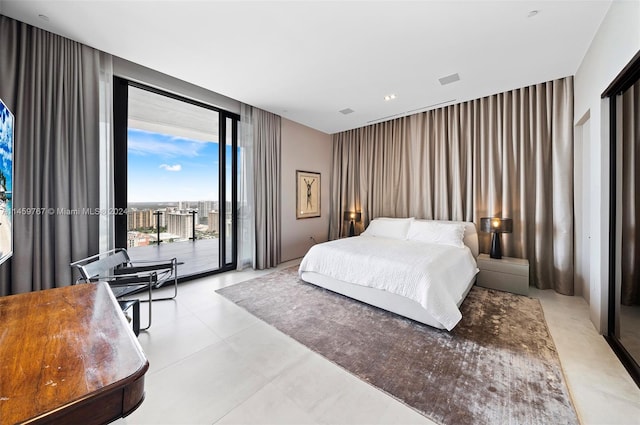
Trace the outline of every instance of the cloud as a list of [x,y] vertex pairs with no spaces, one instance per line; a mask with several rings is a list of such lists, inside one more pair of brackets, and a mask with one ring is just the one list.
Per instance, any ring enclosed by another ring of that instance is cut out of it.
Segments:
[[153,133],[135,129],[128,129],[128,152],[133,154],[145,156],[150,155],[160,156],[165,158],[186,157],[198,157],[201,151],[207,144],[183,138],[178,138],[162,134]]
[[165,169],[167,171],[172,171],[174,172],[181,171],[182,168],[180,164],[171,165],[165,164],[161,164],[160,167],[161,168]]

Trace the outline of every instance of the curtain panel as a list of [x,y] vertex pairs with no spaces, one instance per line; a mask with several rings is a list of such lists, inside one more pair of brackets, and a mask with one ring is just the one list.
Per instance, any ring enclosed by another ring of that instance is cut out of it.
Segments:
[[[113,129],[113,63],[112,56],[100,51],[99,106],[99,161],[100,167],[99,174],[100,211],[107,212],[114,211],[115,202],[114,197],[114,152]],[[99,252],[104,252],[115,248],[115,222],[113,214],[99,214]]]
[[281,254],[281,177],[281,118],[274,114],[252,107],[253,159],[253,203],[255,207],[255,244],[254,269],[263,269],[277,266],[280,262]]
[[69,285],[73,281],[69,262],[97,252],[99,237],[99,216],[82,212],[99,207],[99,52],[86,46],[0,15],[0,96],[15,113],[14,177],[14,208],[22,213],[14,215],[14,253],[11,263],[11,277],[5,275],[2,281],[2,294],[17,293]]
[[238,199],[239,199],[238,214],[237,269],[242,270],[246,268],[255,266],[255,193],[253,181],[254,177],[253,128],[253,108],[249,105],[241,103],[241,110],[238,134],[238,143],[240,151],[239,162]]
[[[348,224],[342,220],[342,211],[357,210],[362,212],[362,221],[358,227],[358,233],[374,218],[382,216],[472,221],[478,225],[481,216],[500,216],[513,218],[514,232],[503,236],[503,255],[528,259],[530,263],[530,279],[540,289],[552,288],[563,294],[573,295],[573,77],[568,77],[336,134],[333,138],[333,159],[330,238],[335,239],[346,234]],[[479,233],[481,252],[489,252],[490,234]]]

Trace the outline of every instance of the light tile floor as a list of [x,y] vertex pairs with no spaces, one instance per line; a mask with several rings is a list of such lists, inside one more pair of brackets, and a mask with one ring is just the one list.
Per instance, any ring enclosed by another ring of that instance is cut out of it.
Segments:
[[[154,303],[154,321],[150,331],[140,333],[139,340],[151,364],[146,377],[146,399],[138,409],[119,424],[432,424],[429,420],[396,400],[350,374],[216,294],[216,289],[271,272],[273,270],[226,273],[181,284],[177,300]],[[604,340],[596,331],[588,319],[588,306],[582,298],[558,295],[553,291],[533,290],[531,295],[541,300],[549,327],[557,347],[574,402],[583,424],[640,424],[640,392]],[[280,269],[298,263],[294,261],[283,264]]]

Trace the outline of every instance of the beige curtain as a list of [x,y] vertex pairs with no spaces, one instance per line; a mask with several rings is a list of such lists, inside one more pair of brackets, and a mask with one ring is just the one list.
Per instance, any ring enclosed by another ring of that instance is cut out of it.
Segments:
[[622,216],[621,287],[620,299],[622,305],[640,305],[640,271],[637,266],[640,262],[640,239],[637,233],[640,220],[640,197],[637,192],[640,188],[640,174],[635,168],[640,162],[640,80],[622,94],[622,111],[621,115],[622,121],[622,192],[621,196],[622,208]]
[[253,157],[254,173],[253,178],[255,214],[255,245],[254,268],[259,269],[274,267],[280,263],[281,251],[281,231],[280,227],[281,215],[281,183],[280,179],[281,137],[281,121],[280,116],[252,107]]
[[[337,134],[333,138],[333,163],[330,236],[333,240],[346,233],[348,223],[342,221],[342,211],[362,210],[362,222],[356,227],[359,233],[374,217],[387,216],[461,220],[479,222],[480,217],[499,215],[514,220],[514,233],[503,236],[503,252],[507,256],[529,259],[531,280],[539,288],[553,288],[564,294],[573,295],[573,79],[567,78],[540,84]],[[489,252],[490,235],[480,233],[481,252]]]

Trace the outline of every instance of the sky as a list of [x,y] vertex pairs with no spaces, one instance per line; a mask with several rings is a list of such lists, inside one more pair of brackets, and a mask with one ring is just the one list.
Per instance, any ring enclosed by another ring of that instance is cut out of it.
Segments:
[[[203,200],[218,200],[218,181],[219,157],[217,140],[205,142],[129,128],[128,133],[128,202],[196,201]],[[227,145],[227,157],[231,155],[231,147]],[[229,180],[231,170],[227,170],[227,177]]]

